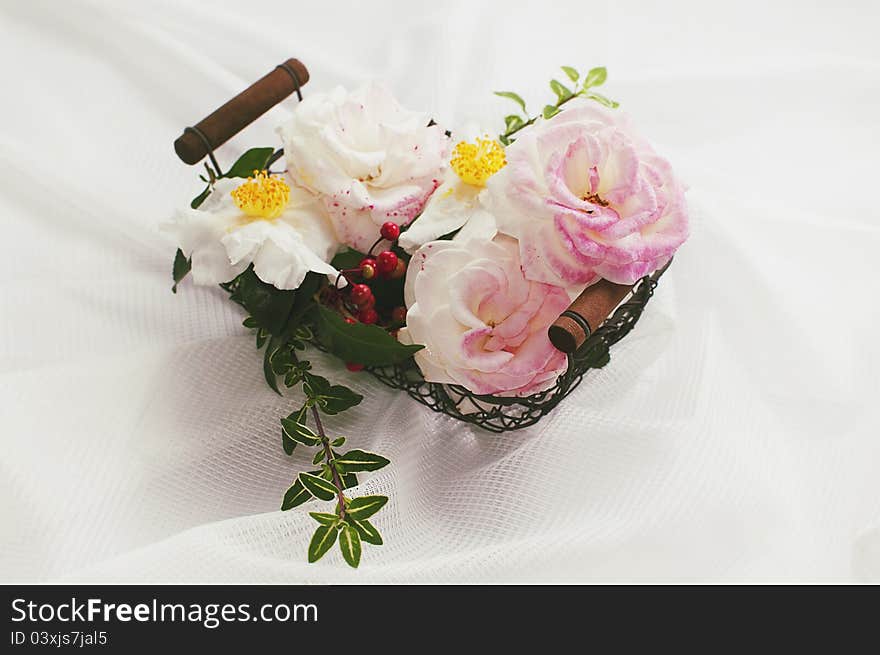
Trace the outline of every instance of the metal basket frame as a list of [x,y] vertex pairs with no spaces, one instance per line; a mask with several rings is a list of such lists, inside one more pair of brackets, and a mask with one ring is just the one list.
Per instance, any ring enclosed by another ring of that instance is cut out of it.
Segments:
[[550,389],[528,396],[516,397],[478,395],[461,386],[425,381],[413,358],[397,365],[367,368],[368,372],[385,385],[406,392],[409,396],[432,410],[495,433],[521,429],[534,425],[577,387],[590,369],[601,368],[610,361],[610,347],[626,336],[635,326],[664,272],[668,268],[668,264],[651,275],[643,277],[634,287],[633,291],[600,326],[586,340],[579,348],[568,356],[568,368]]

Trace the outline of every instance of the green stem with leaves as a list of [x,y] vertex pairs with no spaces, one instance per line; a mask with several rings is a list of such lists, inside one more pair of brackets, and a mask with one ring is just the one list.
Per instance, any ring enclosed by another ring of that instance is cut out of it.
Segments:
[[345,487],[342,482],[335,464],[335,456],[331,448],[330,442],[324,430],[317,407],[313,405],[312,410],[317,432],[320,438],[326,460],[330,467],[332,472],[333,482],[337,489],[337,514],[341,519],[345,519],[345,500],[344,493]]
[[509,91],[495,91],[496,95],[507,98],[518,104],[522,111],[522,115],[512,114],[505,117],[505,132],[499,135],[500,142],[506,146],[513,141],[512,136],[527,127],[533,124],[540,118],[548,119],[560,112],[563,105],[576,97],[582,97],[596,101],[610,108],[616,108],[619,103],[591,90],[604,83],[607,77],[607,70],[603,67],[592,68],[582,80],[577,70],[568,66],[562,66],[562,70],[574,84],[574,90],[556,79],[550,80],[550,87],[556,96],[556,103],[545,105],[541,114],[529,117],[526,108],[525,101],[516,93]]

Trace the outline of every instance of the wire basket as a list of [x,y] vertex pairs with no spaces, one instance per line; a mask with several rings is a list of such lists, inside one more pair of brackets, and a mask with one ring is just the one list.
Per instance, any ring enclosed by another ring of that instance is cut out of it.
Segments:
[[632,331],[668,265],[649,276],[645,276],[634,286],[632,294],[592,333],[580,347],[568,356],[568,368],[550,389],[528,396],[510,397],[474,394],[462,386],[430,382],[426,381],[412,358],[400,364],[365,369],[387,386],[405,391],[409,396],[432,410],[496,433],[526,428],[535,424],[578,386],[588,370],[604,367],[610,361],[610,348]]
[[[525,428],[535,424],[578,386],[589,370],[605,366],[610,361],[610,348],[633,329],[669,264],[643,278],[633,287],[633,291],[597,329],[573,352],[568,355],[568,367],[551,388],[529,396],[511,397],[474,394],[462,386],[428,382],[424,378],[412,357],[401,364],[364,369],[387,386],[404,391],[411,397],[432,410],[496,433]],[[308,71],[299,60],[289,59],[193,127],[187,127],[175,143],[175,150],[185,163],[194,164],[208,156],[219,176],[221,170],[213,150],[293,92],[302,101],[301,87],[309,80]],[[279,149],[269,158],[266,168],[284,154]],[[313,339],[312,344],[322,350],[326,350],[319,341]]]

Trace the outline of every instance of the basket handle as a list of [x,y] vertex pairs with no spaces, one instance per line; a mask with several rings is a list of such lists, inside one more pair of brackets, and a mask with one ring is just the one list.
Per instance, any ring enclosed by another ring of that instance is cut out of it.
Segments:
[[[583,291],[548,329],[548,336],[552,344],[559,350],[567,354],[573,353],[598,329],[617,307],[633,290],[635,285],[621,285],[602,279]],[[672,263],[672,257],[663,266],[641,280],[641,283],[649,282],[653,288]]]
[[548,329],[548,336],[552,344],[559,350],[565,353],[572,353],[580,347],[595,329],[599,327],[610,314],[633,289],[633,285],[621,285],[602,279],[583,291]]
[[277,104],[295,92],[301,100],[300,88],[309,81],[309,72],[298,59],[290,58],[193,126],[185,129],[182,135],[175,140],[174,149],[181,160],[190,165],[196,164]]

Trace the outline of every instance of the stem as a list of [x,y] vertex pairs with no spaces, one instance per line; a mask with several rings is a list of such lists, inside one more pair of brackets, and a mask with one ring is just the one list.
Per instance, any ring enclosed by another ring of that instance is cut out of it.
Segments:
[[[540,113],[539,115],[531,118],[517,127],[502,134],[501,136],[506,139],[528,126],[533,124],[541,115]],[[561,101],[557,100],[557,103],[554,105],[557,109],[567,102],[579,96],[581,92],[577,92]]]
[[338,503],[337,512],[341,519],[345,517],[344,493],[344,487],[337,471],[332,461],[333,455],[328,439],[324,431],[319,412],[316,405],[312,406],[313,415],[318,433],[320,437],[327,461],[332,473],[334,486],[337,488],[337,493]]

